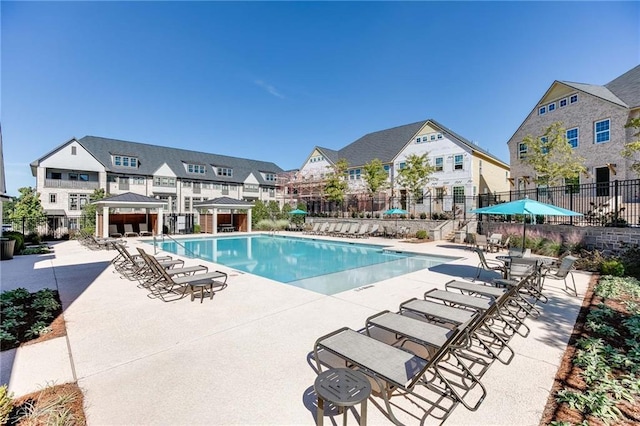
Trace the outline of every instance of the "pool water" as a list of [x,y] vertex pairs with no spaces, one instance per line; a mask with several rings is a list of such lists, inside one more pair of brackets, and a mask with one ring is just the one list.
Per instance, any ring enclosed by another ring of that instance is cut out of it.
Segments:
[[371,245],[268,235],[252,235],[239,237],[212,237],[175,241],[166,241],[157,243],[162,250],[189,257],[197,257],[227,266],[231,268],[323,294],[328,295],[360,287],[390,278],[431,267],[454,260],[454,257],[418,255],[385,250],[383,247]]

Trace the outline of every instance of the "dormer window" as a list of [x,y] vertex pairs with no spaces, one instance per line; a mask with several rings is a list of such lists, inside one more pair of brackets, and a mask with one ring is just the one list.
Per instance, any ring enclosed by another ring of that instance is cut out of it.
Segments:
[[265,181],[275,182],[276,180],[276,175],[273,173],[264,173],[264,177]]
[[124,167],[137,168],[138,164],[138,161],[136,157],[124,156],[119,155],[116,155],[112,156],[112,162],[114,166],[120,167]]
[[204,174],[206,173],[204,165],[194,164],[187,164],[187,169],[188,173],[197,174]]
[[543,106],[539,108],[539,115],[544,115],[546,112],[546,106]]
[[233,175],[233,171],[231,168],[221,167],[217,167],[217,175],[219,176],[223,176],[232,177]]

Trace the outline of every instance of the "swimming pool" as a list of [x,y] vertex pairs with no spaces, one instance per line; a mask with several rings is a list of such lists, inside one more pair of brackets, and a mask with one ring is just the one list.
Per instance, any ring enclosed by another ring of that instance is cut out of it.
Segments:
[[180,240],[179,244],[174,241],[165,240],[157,243],[163,250],[184,256],[197,257],[227,266],[231,268],[327,295],[364,286],[375,282],[442,264],[457,259],[452,257],[419,255],[386,250],[381,246],[353,243],[268,235],[250,235],[239,237],[214,237]]

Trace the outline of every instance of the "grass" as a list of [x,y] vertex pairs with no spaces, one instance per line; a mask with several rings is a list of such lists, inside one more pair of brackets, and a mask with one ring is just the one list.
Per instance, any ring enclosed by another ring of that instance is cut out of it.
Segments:
[[83,408],[83,394],[79,387],[74,383],[54,385],[48,386],[39,391],[24,396],[14,401],[14,405],[13,410],[10,415],[8,425],[30,426],[43,425],[70,426],[81,426],[86,425],[86,420]]

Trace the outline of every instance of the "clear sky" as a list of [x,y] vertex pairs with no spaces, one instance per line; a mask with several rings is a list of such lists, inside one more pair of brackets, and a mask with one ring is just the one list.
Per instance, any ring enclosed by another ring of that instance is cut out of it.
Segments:
[[271,161],[285,169],[299,168],[316,145],[338,149],[368,133],[432,118],[508,162],[507,141],[555,79],[603,85],[640,63],[640,2],[172,2],[1,2],[1,113],[7,191],[14,196],[20,186],[36,186],[28,164],[72,138],[91,135]]

